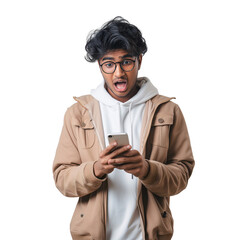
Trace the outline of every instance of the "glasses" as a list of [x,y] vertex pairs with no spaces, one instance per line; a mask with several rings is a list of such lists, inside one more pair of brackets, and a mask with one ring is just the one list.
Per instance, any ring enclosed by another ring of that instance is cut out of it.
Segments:
[[127,59],[122,60],[124,61],[119,62],[115,62],[109,61],[105,62],[99,66],[101,67],[103,72],[107,74],[111,74],[115,72],[117,64],[119,63],[122,70],[126,72],[128,72],[132,71],[135,65],[135,61],[137,60]]

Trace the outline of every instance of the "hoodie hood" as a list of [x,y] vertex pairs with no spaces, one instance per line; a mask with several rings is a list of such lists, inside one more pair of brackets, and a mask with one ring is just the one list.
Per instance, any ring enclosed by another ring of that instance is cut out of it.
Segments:
[[123,106],[127,106],[132,105],[132,106],[144,103],[153,97],[158,94],[158,92],[157,88],[153,86],[149,79],[145,77],[142,77],[137,79],[137,84],[138,84],[140,88],[138,92],[132,98],[125,102],[124,103],[120,102],[112,97],[106,90],[104,85],[105,85],[104,81],[95,89],[91,90],[91,95],[101,103],[108,106],[112,106],[120,103]]
[[113,133],[121,132],[125,132],[129,135],[130,143],[133,148],[139,150],[140,146],[140,134],[142,118],[145,107],[145,103],[150,99],[157,95],[158,91],[152,84],[148,78],[143,77],[137,79],[137,83],[140,88],[138,92],[129,100],[123,103],[113,98],[107,91],[104,86],[104,81],[95,89],[91,91],[91,95],[97,100],[99,101],[100,105],[105,139],[105,143],[108,143],[107,135]]

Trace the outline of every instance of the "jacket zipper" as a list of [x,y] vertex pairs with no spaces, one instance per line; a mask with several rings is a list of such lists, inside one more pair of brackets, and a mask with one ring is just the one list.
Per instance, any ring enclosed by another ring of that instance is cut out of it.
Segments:
[[[151,114],[149,119],[148,124],[145,129],[142,136],[144,140],[142,141],[141,150],[141,154],[143,154],[146,146],[147,136],[148,138],[151,127],[152,121],[155,114],[157,108],[163,103],[170,101],[173,98],[171,98],[167,100],[169,101],[160,102],[152,109],[149,110],[150,114]],[[141,218],[141,223],[143,235],[144,240],[146,239],[145,236],[145,229],[144,224],[145,226],[144,216],[141,208],[139,202],[140,194],[141,196],[142,186],[138,194],[138,206]],[[151,107],[153,106],[148,106]],[[139,186],[140,188],[140,183]]]

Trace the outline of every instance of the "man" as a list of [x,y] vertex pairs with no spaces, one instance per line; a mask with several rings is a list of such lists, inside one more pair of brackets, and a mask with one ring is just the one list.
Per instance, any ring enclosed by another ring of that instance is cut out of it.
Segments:
[[[170,196],[177,194],[186,187],[194,166],[194,162],[186,125],[180,108],[167,97],[158,94],[157,90],[147,78],[138,78],[138,72],[141,67],[143,54],[148,50],[146,44],[139,29],[121,17],[117,17],[107,23],[100,29],[92,33],[87,41],[86,48],[87,54],[86,59],[90,62],[97,61],[104,80],[91,94],[75,98],[77,102],[67,109],[63,127],[53,166],[54,178],[58,189],[65,195],[69,197],[80,197],[71,222],[71,233],[74,240],[85,239],[130,240],[151,239],[168,240],[172,238],[173,230],[173,221],[169,207]],[[116,149],[117,142],[108,143],[108,135],[116,132],[128,134],[130,144]]]

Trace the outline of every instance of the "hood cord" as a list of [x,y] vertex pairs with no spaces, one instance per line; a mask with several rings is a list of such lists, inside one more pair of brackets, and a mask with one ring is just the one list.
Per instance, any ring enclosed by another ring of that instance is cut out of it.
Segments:
[[[130,124],[130,128],[131,132],[130,130],[131,137],[130,135],[131,142],[132,147],[133,145],[133,128],[132,123],[133,125],[132,120],[132,114],[131,110],[133,102],[131,102],[129,106],[129,110]],[[133,173],[131,177],[133,180]]]

